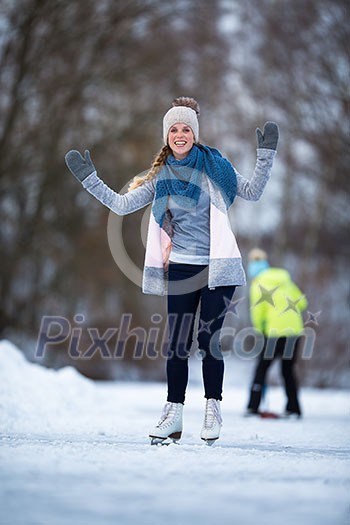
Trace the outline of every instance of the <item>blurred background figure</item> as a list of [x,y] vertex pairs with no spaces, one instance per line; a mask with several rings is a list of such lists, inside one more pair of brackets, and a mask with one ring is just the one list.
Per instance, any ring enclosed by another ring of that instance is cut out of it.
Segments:
[[264,336],[264,343],[256,364],[246,415],[258,415],[268,369],[275,358],[281,358],[281,373],[283,378],[287,400],[286,408],[283,417],[301,418],[301,410],[298,398],[297,385],[294,369],[297,357],[299,343],[304,329],[302,313],[307,308],[307,299],[292,280],[289,273],[285,269],[271,267],[268,261],[266,252],[256,247],[249,254],[248,274],[251,280],[250,291],[250,308],[251,320],[254,328]]

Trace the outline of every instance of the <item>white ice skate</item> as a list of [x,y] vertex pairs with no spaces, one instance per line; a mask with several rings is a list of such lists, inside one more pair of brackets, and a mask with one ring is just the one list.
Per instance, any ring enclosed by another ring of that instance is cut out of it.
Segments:
[[156,426],[152,428],[149,434],[152,445],[161,444],[168,444],[172,442],[177,442],[181,438],[183,422],[183,403],[177,403],[167,402],[164,407],[160,420]]
[[202,428],[200,438],[205,441],[207,445],[212,445],[219,437],[222,424],[222,421],[220,405],[220,401],[215,399],[207,399],[206,404],[204,420]]

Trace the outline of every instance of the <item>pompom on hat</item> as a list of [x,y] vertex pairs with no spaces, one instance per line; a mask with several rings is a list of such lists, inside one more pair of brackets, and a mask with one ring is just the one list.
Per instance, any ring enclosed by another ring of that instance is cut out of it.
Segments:
[[167,140],[169,131],[172,126],[177,123],[184,123],[192,129],[194,136],[195,142],[199,142],[199,124],[198,120],[199,110],[199,105],[194,99],[187,97],[179,97],[173,101],[173,107],[167,111],[163,118],[163,138],[164,144],[167,144]]

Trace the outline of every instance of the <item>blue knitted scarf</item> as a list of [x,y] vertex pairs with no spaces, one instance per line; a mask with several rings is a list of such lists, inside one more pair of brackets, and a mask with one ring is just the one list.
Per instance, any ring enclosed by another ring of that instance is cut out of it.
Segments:
[[218,150],[204,145],[199,144],[194,146],[184,160],[177,160],[173,155],[169,155],[165,163],[159,172],[156,185],[155,199],[152,208],[152,212],[158,224],[162,226],[164,217],[167,210],[168,197],[170,196],[181,206],[187,208],[197,205],[201,190],[201,181],[204,172],[219,188],[223,196],[227,208],[232,204],[236,195],[237,185],[237,179],[235,170],[229,161],[223,157]]

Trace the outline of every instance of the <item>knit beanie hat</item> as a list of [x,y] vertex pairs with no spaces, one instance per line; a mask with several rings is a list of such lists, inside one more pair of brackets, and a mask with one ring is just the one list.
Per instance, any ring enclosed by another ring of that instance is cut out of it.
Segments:
[[172,108],[168,110],[163,119],[163,136],[164,144],[167,144],[167,140],[169,131],[172,126],[177,123],[185,123],[192,129],[194,136],[195,142],[199,142],[199,125],[197,116],[199,113],[199,105],[195,100],[188,97],[180,97],[174,100]]

